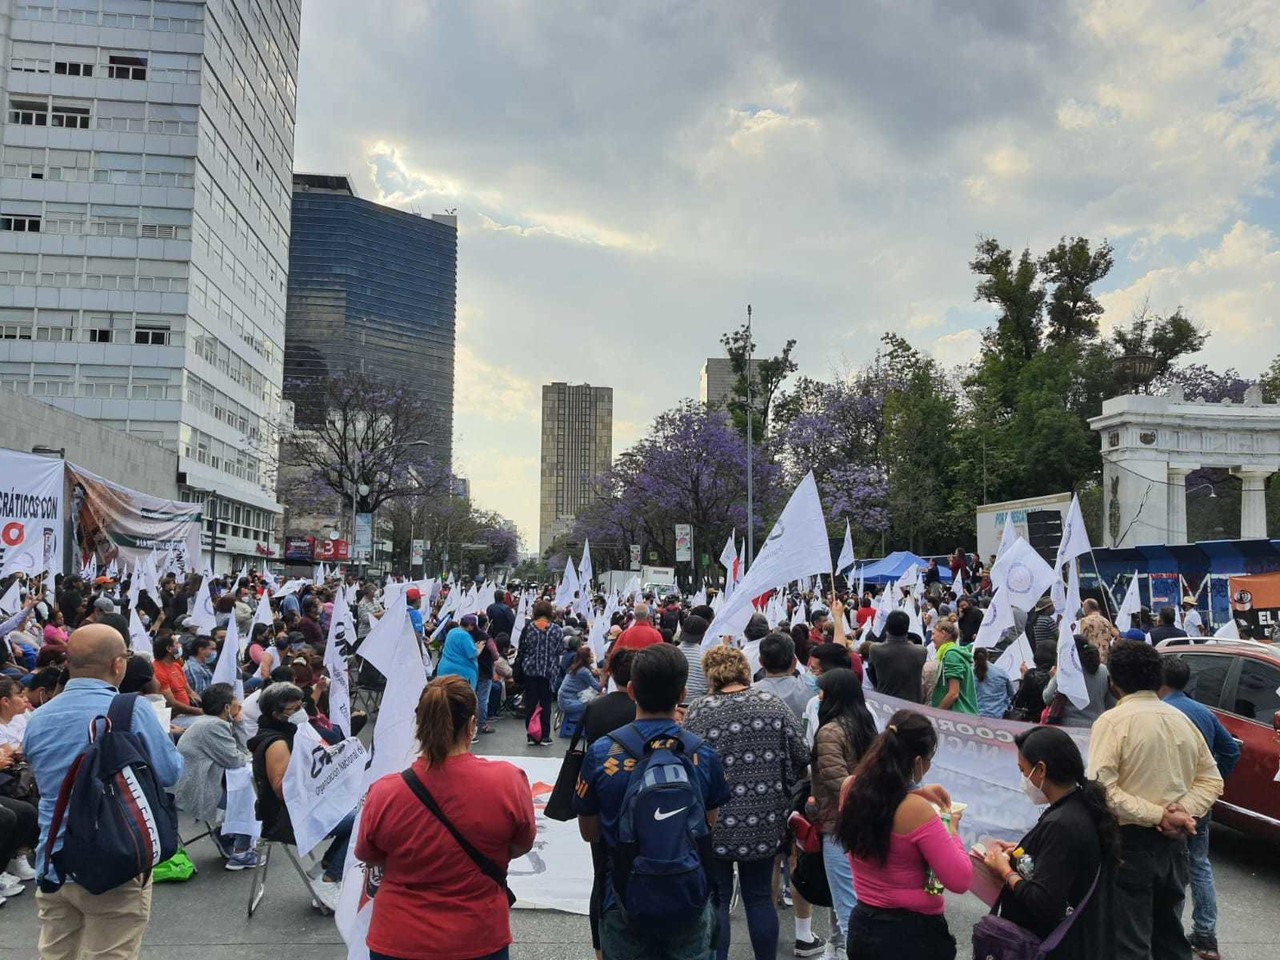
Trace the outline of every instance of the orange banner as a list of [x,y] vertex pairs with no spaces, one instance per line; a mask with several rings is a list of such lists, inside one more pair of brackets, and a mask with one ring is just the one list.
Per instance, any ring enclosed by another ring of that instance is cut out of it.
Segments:
[[1229,591],[1233,617],[1240,627],[1250,627],[1253,637],[1259,635],[1256,631],[1269,632],[1280,620],[1280,572],[1234,577],[1229,577]]

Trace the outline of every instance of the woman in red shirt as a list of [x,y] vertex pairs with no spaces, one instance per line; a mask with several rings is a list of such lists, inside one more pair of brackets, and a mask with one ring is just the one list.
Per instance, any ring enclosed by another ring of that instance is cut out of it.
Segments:
[[462,837],[505,876],[509,862],[532,850],[536,832],[530,786],[524,772],[510,763],[475,758],[469,751],[477,726],[477,699],[468,681],[458,677],[438,677],[427,686],[417,708],[417,737],[423,753],[406,772],[384,776],[372,785],[361,814],[355,855],[366,864],[383,869],[367,937],[371,960],[507,960],[511,941],[506,889],[484,872],[408,785],[404,775],[417,779]]

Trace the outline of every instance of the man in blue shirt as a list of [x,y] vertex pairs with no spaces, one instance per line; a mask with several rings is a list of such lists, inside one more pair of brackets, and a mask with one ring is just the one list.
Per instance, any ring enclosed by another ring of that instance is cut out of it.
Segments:
[[[602,953],[611,960],[704,960],[709,955],[715,921],[714,912],[708,902],[701,916],[682,930],[651,931],[634,928],[616,902],[610,858],[600,929]],[[607,735],[591,744],[584,757],[574,803],[582,838],[590,843],[602,839],[611,855],[618,842],[618,821],[635,760]],[[628,690],[637,705],[634,725],[646,742],[678,736],[681,730],[676,720],[677,705],[684,699],[688,670],[687,658],[672,644],[656,644],[635,653]],[[709,825],[714,825],[718,809],[731,797],[720,760],[713,748],[704,741],[693,754],[693,766]]]
[[[69,638],[67,663],[71,676],[62,693],[31,713],[22,746],[35,774],[41,797],[39,807],[40,837],[36,868],[40,873],[45,859],[49,832],[58,794],[68,769],[88,745],[88,727],[95,717],[105,716],[123,678],[129,654],[123,635],[107,624],[92,624],[78,628]],[[39,948],[42,957],[110,956],[135,957],[150,918],[151,882],[140,877],[100,895],[91,895],[71,881],[52,893],[35,893],[41,925]],[[131,725],[146,751],[159,783],[166,788],[175,785],[183,770],[183,761],[148,701],[137,699]],[[62,845],[60,836],[54,843],[54,852]],[[56,880],[56,872],[51,865],[48,876]]]
[[[1216,938],[1217,907],[1214,880],[1209,854],[1210,812],[1197,822],[1195,835],[1188,838],[1193,931],[1189,939],[1195,954],[1203,960],[1219,960]],[[1240,746],[1209,708],[1188,697],[1184,691],[1191,677],[1190,667],[1180,657],[1165,657],[1163,664],[1163,685],[1159,693],[1164,702],[1185,714],[1199,730],[1209,747],[1224,782],[1240,758]]]

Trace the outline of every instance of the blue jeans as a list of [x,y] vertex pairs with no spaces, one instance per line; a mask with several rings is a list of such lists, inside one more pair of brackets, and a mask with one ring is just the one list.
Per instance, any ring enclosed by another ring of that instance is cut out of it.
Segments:
[[838,943],[843,943],[848,936],[850,917],[857,902],[853,886],[853,876],[847,852],[836,836],[824,834],[822,838],[822,851],[825,870],[832,895],[836,934],[832,938]]
[[1188,845],[1193,934],[1199,937],[1216,938],[1217,906],[1214,879],[1209,856],[1209,843],[1211,812],[1196,822],[1196,834],[1188,839]]
[[338,881],[342,879],[349,844],[354,823],[355,813],[354,810],[341,820],[333,829],[328,836],[332,841],[322,858],[321,862],[325,877]]
[[733,888],[733,868],[737,865],[742,899],[755,960],[776,960],[778,951],[779,927],[777,912],[772,899],[772,881],[774,858],[760,860],[740,861],[713,859],[709,864],[713,887],[712,896],[717,908],[719,931],[717,946],[717,960],[727,960],[730,941],[730,904]]
[[478,705],[478,725],[482,727],[487,725],[489,700],[493,683],[491,677],[485,677],[478,680],[476,690]]

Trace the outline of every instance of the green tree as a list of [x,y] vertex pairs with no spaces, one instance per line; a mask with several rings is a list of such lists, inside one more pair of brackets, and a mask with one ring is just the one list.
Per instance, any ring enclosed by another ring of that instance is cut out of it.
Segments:
[[1046,293],[1040,281],[1038,264],[1028,250],[1024,250],[1015,263],[1011,249],[1003,248],[994,238],[982,237],[977,245],[975,257],[969,266],[980,278],[974,300],[992,303],[999,311],[995,336],[996,345],[1003,355],[1028,361],[1039,348],[1043,323],[1042,314]]
[[1261,377],[1259,382],[1263,389],[1264,399],[1268,402],[1280,402],[1280,356],[1277,356],[1272,362],[1269,368]]
[[1061,345],[1098,336],[1098,319],[1104,310],[1092,293],[1092,287],[1106,277],[1114,264],[1113,248],[1105,239],[1094,250],[1086,237],[1062,238],[1057,245],[1040,258],[1039,267],[1045,282],[1052,286],[1046,310],[1046,338],[1051,344]]
[[[757,442],[763,438],[770,422],[770,413],[776,396],[788,376],[796,371],[797,365],[791,356],[796,343],[795,339],[787,340],[781,353],[775,356],[754,359],[749,363],[748,358],[756,358],[756,344],[748,325],[744,325],[721,336],[721,342],[731,363],[736,379],[728,405],[735,427],[745,437],[747,433],[748,416],[752,417],[752,434]],[[752,400],[749,408],[747,400],[749,390]]]
[[1193,321],[1184,315],[1181,306],[1167,317],[1161,318],[1150,313],[1145,304],[1126,328],[1117,328],[1113,333],[1114,340],[1125,355],[1152,355],[1156,360],[1155,376],[1159,377],[1168,373],[1176,360],[1183,356],[1198,352],[1207,342],[1209,333],[1198,328]]

